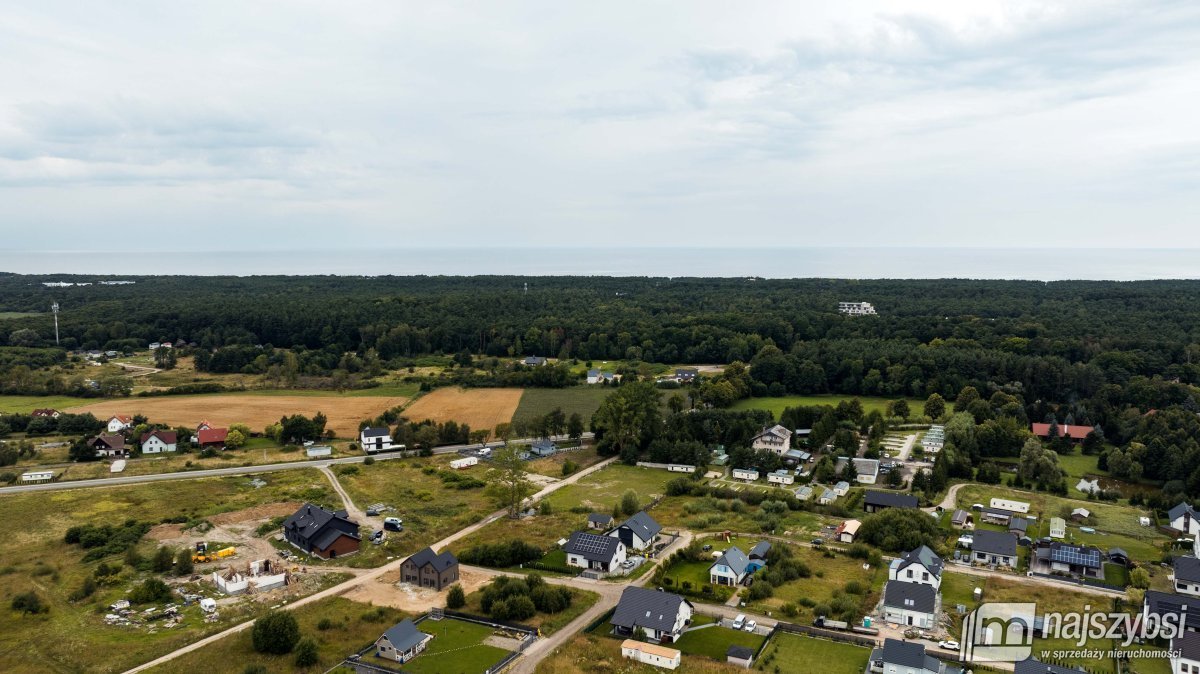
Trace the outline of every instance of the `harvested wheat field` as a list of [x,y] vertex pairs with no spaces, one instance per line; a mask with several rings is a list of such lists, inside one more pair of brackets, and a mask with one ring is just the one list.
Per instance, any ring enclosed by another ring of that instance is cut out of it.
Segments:
[[74,413],[90,412],[102,420],[116,414],[143,414],[152,422],[194,428],[202,419],[224,427],[234,423],[244,423],[257,432],[287,415],[302,414],[310,417],[321,411],[328,419],[327,426],[340,437],[356,437],[360,420],[375,417],[386,410],[405,403],[409,399],[398,396],[362,397],[340,396],[270,396],[233,394],[229,395],[172,396],[110,400],[63,410]]
[[488,388],[480,389],[440,388],[418,399],[403,412],[405,417],[416,422],[428,419],[438,422],[454,421],[461,424],[465,423],[475,430],[485,429],[492,431],[497,424],[510,422],[522,396],[523,390],[512,388]]

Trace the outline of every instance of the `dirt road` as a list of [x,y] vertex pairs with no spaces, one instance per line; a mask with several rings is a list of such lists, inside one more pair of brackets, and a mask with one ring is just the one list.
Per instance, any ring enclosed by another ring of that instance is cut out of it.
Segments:
[[[290,610],[327,598],[341,595],[362,584],[374,581],[388,573],[399,569],[403,559],[397,559],[392,562],[322,591],[288,604],[282,608]],[[253,619],[212,635],[128,670],[126,674],[142,672],[230,636],[248,629],[255,623]],[[458,531],[431,545],[436,549],[441,549],[458,540],[474,533],[495,520],[506,515],[506,510],[499,510],[476,523]],[[613,457],[578,472],[567,478],[545,488],[531,498],[537,500],[560,488],[576,482],[586,476],[611,464],[617,457]]]

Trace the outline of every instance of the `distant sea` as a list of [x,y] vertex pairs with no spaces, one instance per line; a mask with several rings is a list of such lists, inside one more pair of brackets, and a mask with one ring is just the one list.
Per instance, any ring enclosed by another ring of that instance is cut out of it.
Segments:
[[1200,249],[855,247],[671,248],[601,248],[507,247],[501,248],[379,248],[367,250],[198,252],[0,251],[0,270],[24,274],[185,275],[342,275],[347,276],[420,275],[602,276],[819,278],[953,278],[1051,280],[1105,280],[1200,279]]

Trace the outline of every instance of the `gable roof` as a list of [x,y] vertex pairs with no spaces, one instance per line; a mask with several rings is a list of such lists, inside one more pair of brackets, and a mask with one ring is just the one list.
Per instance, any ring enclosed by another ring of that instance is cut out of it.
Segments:
[[[319,548],[323,549],[339,536],[345,534],[357,539],[357,534],[348,533],[333,527],[329,527],[330,523],[336,519],[347,523],[356,528],[356,524],[348,518],[347,512],[343,510],[331,511],[310,503],[305,503],[282,524],[285,530],[292,529],[302,540],[308,540]],[[324,545],[319,544],[324,541]]]
[[951,516],[951,522],[955,524],[963,524],[973,519],[968,511],[961,509],[956,509]]
[[737,644],[729,646],[726,652],[727,657],[744,660],[749,660],[753,658],[754,654],[754,650],[744,646],[736,645]]
[[871,657],[881,659],[888,664],[917,669],[925,669],[936,672],[940,669],[937,660],[926,655],[924,646],[916,642],[907,642],[889,638],[885,640],[883,648],[876,651]]
[[644,511],[640,511],[624,522],[617,528],[623,528],[627,527],[643,541],[649,541],[656,535],[661,532],[662,528],[655,520]]
[[1200,630],[1200,598],[1174,594],[1153,590],[1146,590],[1144,597],[1144,604],[1148,613],[1156,615],[1183,614],[1185,627],[1189,630],[1194,631]]
[[916,508],[919,504],[918,500],[914,495],[872,490],[866,491],[865,504],[877,506],[903,508]]
[[1009,523],[1009,528],[1010,532],[1017,531],[1024,533],[1028,531],[1029,520],[1022,517],[1013,517]]
[[396,650],[403,652],[407,651],[416,646],[430,636],[420,631],[410,619],[406,619],[388,629],[383,635]]
[[890,607],[932,614],[935,610],[937,592],[932,586],[927,584],[890,581],[885,588],[884,605]]
[[1173,522],[1175,520],[1189,513],[1196,519],[1196,512],[1190,503],[1182,502],[1177,505],[1168,511],[1168,519]]
[[124,436],[116,435],[101,434],[94,438],[91,444],[94,446],[102,446],[111,449],[123,449],[125,442]]
[[940,578],[944,565],[943,559],[927,546],[923,545],[915,549],[905,552],[900,558],[900,563],[897,568],[902,569],[913,564],[919,564],[923,566],[936,576]]
[[124,424],[132,424],[132,417],[129,415],[125,415],[118,414],[109,418],[110,423],[114,419]]
[[225,442],[228,435],[228,429],[224,428],[210,428],[202,429],[197,432],[197,439],[200,444],[207,444],[212,443]]
[[681,608],[684,604],[691,606],[690,602],[678,595],[629,585],[623,592],[611,620],[612,625],[629,629],[639,627],[669,632],[673,630]]
[[603,513],[590,513],[588,516],[588,522],[606,525],[614,521],[611,515]]
[[432,547],[427,547],[414,554],[406,561],[412,563],[418,568],[422,568],[431,564],[437,573],[441,573],[452,567],[459,562],[454,555],[447,550],[440,553],[435,553]]
[[566,553],[578,555],[589,561],[595,561],[607,563],[611,563],[618,551],[621,542],[618,538],[578,531],[573,533],[563,548]]
[[726,550],[719,559],[714,562],[711,566],[722,565],[728,566],[736,575],[744,575],[750,562],[746,554],[740,548],[733,546]]
[[768,435],[771,435],[786,440],[791,438],[792,431],[779,424],[775,424],[774,426],[764,429],[752,438],[752,441]]
[[971,547],[973,551],[1006,556],[1016,556],[1017,541],[1011,534],[1004,532],[999,532],[988,530],[979,530],[974,533],[973,541]]
[[637,641],[633,639],[627,639],[620,644],[623,649],[630,649],[653,655],[670,660],[673,660],[681,655],[679,650],[655,644]]
[[167,444],[175,444],[177,441],[177,434],[175,431],[156,430],[145,433],[143,433],[139,441],[144,444],[152,437],[157,437],[163,442]]
[[1195,582],[1200,582],[1200,559],[1192,556],[1183,556],[1174,558],[1174,573],[1176,580],[1181,580]]
[[1047,558],[1052,562],[1081,566],[1098,569],[1103,566],[1101,550],[1091,546],[1079,546],[1056,541],[1047,548],[1038,548],[1038,558]]
[[1200,632],[1190,631],[1184,631],[1181,635],[1171,640],[1170,650],[1177,651],[1182,658],[1190,660],[1200,660]]
[[[1058,424],[1058,437],[1069,437],[1076,440],[1082,440],[1095,429],[1091,426],[1071,425]],[[1032,423],[1031,429],[1034,435],[1041,437],[1048,437],[1051,424],[1045,423]]]
[[763,540],[754,545],[751,549],[749,554],[750,558],[765,559],[772,546],[769,541]]
[[390,437],[390,430],[386,427],[367,427],[360,432],[360,436],[366,438]]
[[[1015,669],[1014,674],[1086,674],[1086,670],[1079,668],[1071,668],[1053,664],[1043,663],[1031,657],[1020,662],[1015,663]],[[1174,642],[1172,642],[1172,650],[1175,650]]]

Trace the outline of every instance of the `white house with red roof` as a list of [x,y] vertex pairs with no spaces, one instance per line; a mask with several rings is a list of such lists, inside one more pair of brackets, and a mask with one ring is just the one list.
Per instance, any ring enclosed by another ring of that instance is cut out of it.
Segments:
[[107,429],[108,433],[113,434],[122,432],[132,427],[133,423],[132,417],[128,415],[114,415],[107,421]]

